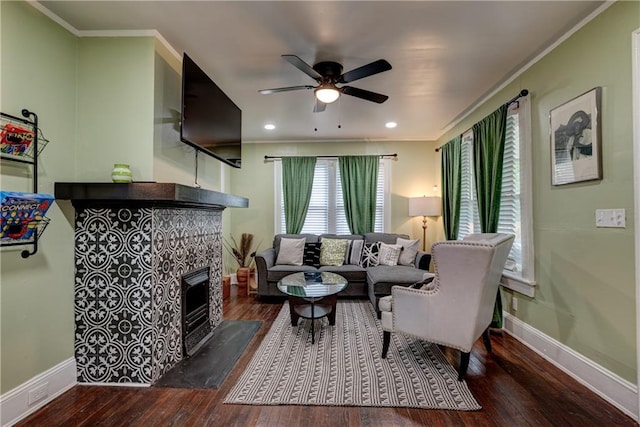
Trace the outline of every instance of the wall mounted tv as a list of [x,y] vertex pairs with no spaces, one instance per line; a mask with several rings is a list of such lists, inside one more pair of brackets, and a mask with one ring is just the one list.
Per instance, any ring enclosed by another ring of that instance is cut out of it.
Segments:
[[185,52],[183,56],[182,71],[182,99],[180,137],[181,141],[236,168],[240,168],[241,160],[241,110]]

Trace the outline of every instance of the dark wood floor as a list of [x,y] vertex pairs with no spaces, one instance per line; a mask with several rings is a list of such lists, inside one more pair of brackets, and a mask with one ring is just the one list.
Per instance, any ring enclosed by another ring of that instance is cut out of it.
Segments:
[[[224,319],[260,319],[264,323],[220,389],[188,389],[76,386],[19,424],[23,426],[314,426],[409,426],[417,425],[444,426],[624,426],[637,425],[634,421],[547,362],[507,334],[492,333],[493,354],[487,354],[480,341],[474,348],[466,380],[483,409],[476,412],[467,412],[398,408],[227,405],[221,402],[241,374],[280,310],[281,304],[260,302],[253,297],[238,297],[233,295],[225,302]],[[457,352],[443,349],[452,364],[457,367]]]

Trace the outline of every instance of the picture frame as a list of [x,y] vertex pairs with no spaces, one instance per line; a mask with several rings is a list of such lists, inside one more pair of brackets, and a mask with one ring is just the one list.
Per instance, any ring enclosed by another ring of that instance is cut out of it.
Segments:
[[550,110],[550,135],[551,175],[552,185],[556,186],[570,184],[578,182],[602,179],[601,118],[601,87],[596,87]]

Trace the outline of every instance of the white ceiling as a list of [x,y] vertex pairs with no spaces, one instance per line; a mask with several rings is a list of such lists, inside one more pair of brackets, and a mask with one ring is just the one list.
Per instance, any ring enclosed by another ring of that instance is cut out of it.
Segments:
[[[248,141],[335,140],[435,140],[473,106],[601,5],[601,1],[573,1],[337,1],[43,1],[39,2],[80,32],[102,30],[157,30],[178,53],[185,52],[194,59],[243,111],[243,139]],[[281,58],[282,54],[295,54],[311,65],[322,60],[339,61],[347,71],[381,58],[391,62],[392,70],[353,82],[352,86],[388,95],[390,99],[381,105],[345,95],[321,113],[313,113],[313,91],[298,91],[261,95],[257,90],[276,87],[316,84],[312,79]],[[398,128],[388,130],[384,125],[388,121],[397,121]],[[267,123],[276,124],[276,130],[267,131],[262,127]]]

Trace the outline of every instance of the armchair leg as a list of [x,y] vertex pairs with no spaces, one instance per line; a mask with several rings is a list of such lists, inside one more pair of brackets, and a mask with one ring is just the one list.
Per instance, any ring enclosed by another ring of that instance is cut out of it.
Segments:
[[391,333],[388,331],[383,331],[383,339],[382,358],[386,358],[390,343],[390,339]]
[[462,381],[466,372],[468,368],[470,357],[470,352],[461,352],[460,357],[460,361],[459,370],[458,381]]
[[488,327],[483,333],[482,336],[484,345],[488,353],[492,353],[492,348],[490,338],[490,332]]

